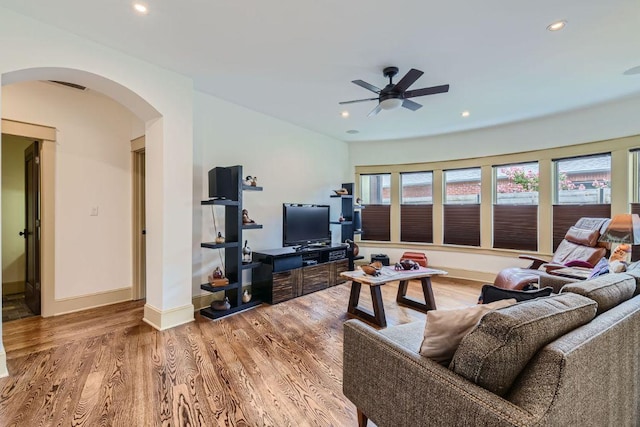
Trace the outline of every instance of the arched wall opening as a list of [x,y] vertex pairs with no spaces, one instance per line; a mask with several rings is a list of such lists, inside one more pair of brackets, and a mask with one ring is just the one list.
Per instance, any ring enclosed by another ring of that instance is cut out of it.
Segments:
[[[159,329],[164,329],[193,319],[193,308],[188,304],[183,306],[178,316],[166,291],[168,282],[164,268],[166,253],[162,246],[164,241],[165,232],[168,228],[165,223],[168,219],[163,207],[166,198],[166,184],[168,180],[163,176],[171,172],[164,162],[168,157],[165,151],[169,145],[165,139],[165,119],[159,111],[135,92],[121,84],[103,76],[83,70],[67,68],[42,67],[25,69],[7,72],[1,75],[2,86],[22,82],[55,80],[75,83],[84,86],[113,100],[125,107],[145,125],[140,127],[141,136],[145,136],[148,167],[146,171],[147,190],[146,205],[150,208],[147,215],[149,226],[153,232],[149,234],[146,255],[148,275],[144,321]],[[56,147],[55,128],[47,138],[43,138],[42,161],[44,190],[48,192],[42,200],[42,235],[43,245],[42,274],[43,292],[47,295],[43,298],[42,315],[47,316],[78,310],[77,306],[55,299],[55,228],[53,224],[55,208],[53,193],[55,189],[55,157]],[[10,133],[32,137],[32,133],[28,124],[12,123]],[[178,294],[178,290],[173,282],[172,290]],[[26,126],[26,130],[15,130],[22,125]],[[186,289],[190,290],[190,283],[186,282]],[[3,121],[3,132],[7,122]],[[186,298],[190,303],[190,294]],[[167,317],[166,312],[171,312]]]

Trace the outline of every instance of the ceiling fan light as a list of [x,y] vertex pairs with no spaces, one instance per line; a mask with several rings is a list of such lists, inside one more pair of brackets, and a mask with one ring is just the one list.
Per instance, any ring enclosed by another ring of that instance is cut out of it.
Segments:
[[398,98],[391,98],[381,101],[380,104],[381,108],[385,110],[390,110],[398,108],[402,105],[403,101],[402,99]]

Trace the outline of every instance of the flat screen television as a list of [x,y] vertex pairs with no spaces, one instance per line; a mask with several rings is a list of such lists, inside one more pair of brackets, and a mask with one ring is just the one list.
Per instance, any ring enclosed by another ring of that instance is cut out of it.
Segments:
[[296,246],[300,245],[304,246],[312,244],[331,244],[330,223],[330,205],[290,204],[283,204],[283,246]]

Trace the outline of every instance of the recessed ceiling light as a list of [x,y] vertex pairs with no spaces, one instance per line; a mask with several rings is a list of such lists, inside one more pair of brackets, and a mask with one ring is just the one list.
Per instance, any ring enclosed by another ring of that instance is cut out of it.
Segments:
[[463,111],[461,114],[461,116],[465,118],[470,116],[470,112],[468,111]]
[[552,23],[545,28],[550,31],[557,31],[561,30],[566,26],[567,22],[566,20],[561,20],[553,23]]
[[351,134],[358,134],[359,132],[358,130],[352,129],[351,130],[347,130],[346,133]]
[[148,7],[144,3],[140,3],[138,2],[133,5],[134,10],[140,14],[147,14],[148,12]]
[[633,67],[627,70],[622,74],[626,75],[635,75],[640,74],[640,66],[635,66],[637,67]]
[[350,117],[349,116],[349,112],[347,111],[342,111],[341,113],[341,117],[346,118]]

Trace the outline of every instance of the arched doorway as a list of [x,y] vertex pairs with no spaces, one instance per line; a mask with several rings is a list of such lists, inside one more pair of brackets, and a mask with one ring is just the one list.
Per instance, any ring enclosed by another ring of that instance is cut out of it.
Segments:
[[[61,140],[43,144],[40,166],[43,172],[42,212],[42,313],[45,317],[121,301],[132,298],[130,270],[133,253],[128,256],[126,265],[122,265],[123,254],[130,250],[131,228],[125,226],[130,222],[131,208],[124,209],[124,200],[131,200],[125,195],[120,195],[132,186],[122,181],[131,179],[131,170],[121,171],[129,167],[129,154],[126,148],[115,156],[112,139],[117,139],[120,134],[103,129],[94,123],[91,110],[100,110],[100,119],[105,116],[105,128],[120,127],[119,120],[134,121],[110,110],[111,93],[127,95],[115,101],[130,111],[132,104],[124,105],[121,101],[135,100],[134,105],[146,105],[117,84],[89,73],[65,69],[40,69],[23,72],[22,78],[40,78],[35,81],[16,81],[13,72],[3,77],[6,106],[19,97],[11,96],[16,87],[22,88],[25,100],[30,100],[32,109],[37,109],[39,103],[44,104],[41,113],[49,122],[62,122],[57,130]],[[42,78],[49,80],[68,81],[78,85],[90,84],[110,93],[105,98],[92,89],[82,94],[75,93],[78,88],[59,87],[53,88],[51,83],[43,83]],[[39,116],[25,113],[25,108],[4,108],[16,116],[33,118]],[[139,121],[137,127],[135,136],[145,136],[146,122]],[[115,235],[122,236],[123,228],[129,237],[119,240],[126,243],[114,244]],[[69,109],[67,114],[46,114],[50,109]],[[77,117],[82,124],[76,127],[68,124]],[[88,105],[74,110],[75,105],[85,101]],[[107,282],[118,283],[115,291]],[[120,133],[128,132],[127,125],[123,125]],[[95,148],[101,141],[105,149]],[[91,128],[93,122],[93,129],[85,131],[80,127]],[[84,141],[77,141],[84,132]],[[107,269],[107,261],[111,262],[111,268]],[[142,114],[151,114],[143,109]],[[77,115],[67,120],[68,115]],[[72,102],[63,98],[74,98]],[[90,277],[95,270],[96,277]]]

